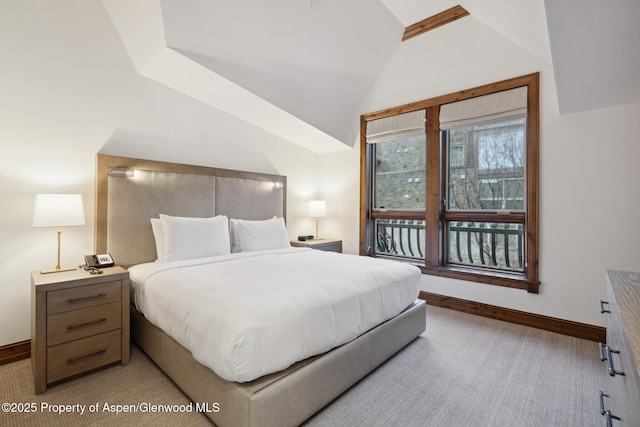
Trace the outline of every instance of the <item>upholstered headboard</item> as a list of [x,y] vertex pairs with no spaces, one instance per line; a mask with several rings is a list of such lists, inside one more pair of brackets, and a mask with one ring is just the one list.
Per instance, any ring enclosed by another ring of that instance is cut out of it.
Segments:
[[97,253],[110,253],[117,264],[127,267],[144,262],[153,261],[157,258],[150,218],[158,218],[159,214],[194,217],[209,217],[217,215],[249,220],[266,219],[276,216],[286,217],[286,176],[248,172],[105,155],[98,154],[97,158],[95,242]]

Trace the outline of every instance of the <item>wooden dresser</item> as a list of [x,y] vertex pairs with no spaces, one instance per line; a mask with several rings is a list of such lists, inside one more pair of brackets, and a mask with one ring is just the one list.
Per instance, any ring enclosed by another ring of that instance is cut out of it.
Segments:
[[606,419],[606,425],[635,427],[640,425],[640,273],[616,271],[607,271],[607,301],[600,301],[601,312],[607,313],[607,344],[600,343],[600,358],[605,363],[603,388],[600,394],[600,412]]
[[103,366],[119,362],[123,365],[129,363],[130,352],[129,305],[129,273],[121,267],[103,268],[103,273],[93,275],[82,269],[72,271],[44,274],[33,272],[31,277],[32,289],[31,334],[31,360],[36,394],[43,393],[48,385],[88,372]]

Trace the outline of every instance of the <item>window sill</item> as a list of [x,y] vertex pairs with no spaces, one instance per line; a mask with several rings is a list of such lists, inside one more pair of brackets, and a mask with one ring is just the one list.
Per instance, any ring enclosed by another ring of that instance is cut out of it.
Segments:
[[373,255],[376,257],[408,263],[412,264],[419,268],[423,274],[431,275],[486,284],[525,290],[529,293],[539,293],[539,288],[540,282],[529,280],[524,274],[499,271],[484,271],[480,269],[457,267],[459,266],[433,267],[425,266],[423,260],[395,256]]
[[528,279],[523,274],[502,272],[482,272],[475,269],[468,269],[456,267],[431,267],[420,265],[419,266],[423,274],[427,274],[456,279],[513,288],[526,290],[528,292],[538,294],[540,281],[533,281]]

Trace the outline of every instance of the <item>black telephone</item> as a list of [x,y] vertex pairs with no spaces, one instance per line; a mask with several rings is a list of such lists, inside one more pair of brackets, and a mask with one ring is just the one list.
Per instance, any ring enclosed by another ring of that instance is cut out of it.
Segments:
[[100,268],[113,267],[115,264],[111,255],[107,253],[108,254],[104,254],[86,255],[85,258],[85,263],[88,268]]

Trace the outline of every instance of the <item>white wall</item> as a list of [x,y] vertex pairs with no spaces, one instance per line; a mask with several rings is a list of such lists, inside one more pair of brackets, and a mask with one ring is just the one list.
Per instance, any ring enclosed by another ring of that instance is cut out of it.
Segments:
[[0,159],[0,295],[0,346],[30,339],[30,272],[56,266],[56,228],[33,228],[31,224],[35,193],[70,192],[83,194],[87,223],[83,226],[64,228],[62,234],[62,265],[80,265],[84,254],[93,253],[94,240],[93,231],[95,155],[101,153],[288,175],[288,226],[292,237],[310,232],[315,225],[306,216],[306,200],[317,196],[319,156],[143,77],[137,74],[101,2],[97,0],[77,1],[70,0],[44,1],[23,0],[0,2],[0,144],[2,151]]
[[[598,300],[605,297],[605,270],[610,269],[640,271],[640,193],[637,188],[640,178],[640,104],[559,116],[552,65],[510,41],[470,16],[429,33],[429,37],[417,37],[403,43],[379,80],[362,112],[370,112],[539,71],[541,76],[540,198],[540,294],[529,294],[525,291],[424,275],[421,288],[426,291],[594,325],[604,325],[604,319],[597,309]],[[355,148],[353,152],[324,157],[321,167],[324,185],[328,188],[333,184],[358,179],[359,158]],[[348,250],[357,254],[358,228],[357,210],[358,189],[350,184],[340,196],[343,209],[350,211],[340,229]]]

